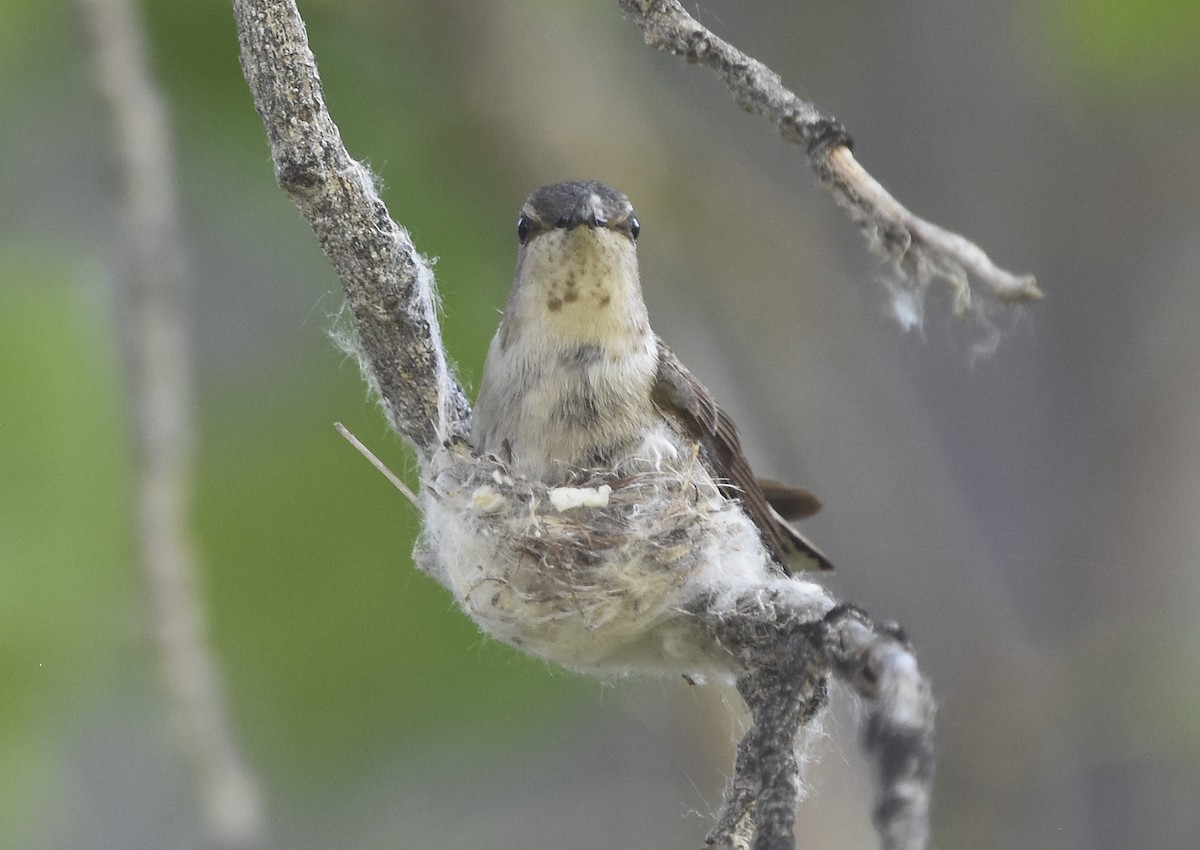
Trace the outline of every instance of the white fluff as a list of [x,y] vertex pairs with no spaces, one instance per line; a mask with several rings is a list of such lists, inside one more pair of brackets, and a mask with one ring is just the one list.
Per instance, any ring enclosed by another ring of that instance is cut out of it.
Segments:
[[555,487],[549,491],[549,499],[556,510],[563,512],[582,507],[606,507],[612,490],[611,486],[606,484],[598,487]]

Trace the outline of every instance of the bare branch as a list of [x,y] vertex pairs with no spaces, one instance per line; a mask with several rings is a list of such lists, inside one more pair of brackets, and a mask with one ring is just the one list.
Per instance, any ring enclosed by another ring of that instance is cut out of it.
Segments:
[[149,599],[151,626],[187,750],[195,764],[204,800],[205,821],[217,846],[235,848],[259,847],[263,837],[263,813],[257,782],[238,751],[226,716],[215,663],[205,644],[203,606],[196,586],[194,549],[186,529],[193,434],[190,412],[193,408],[182,243],[174,187],[170,136],[165,109],[151,79],[141,25],[129,0],[77,0],[93,42],[98,82],[112,116],[120,182],[124,273],[118,276],[118,318],[124,345],[136,464],[137,540]]
[[777,74],[712,33],[687,13],[678,0],[618,0],[621,8],[632,15],[649,45],[711,68],[724,82],[744,110],[766,116],[775,123],[786,140],[805,145],[811,168],[866,235],[871,249],[895,262],[909,289],[922,292],[935,277],[947,281],[954,290],[956,311],[962,314],[971,306],[971,278],[981,281],[1002,303],[1010,304],[1043,298],[1033,276],[1012,274],[994,265],[983,251],[968,240],[915,216],[901,205],[853,158],[851,137],[842,125],[784,87]]
[[350,157],[325,106],[315,60],[308,46],[305,26],[293,2],[274,0],[234,0],[243,70],[270,142],[277,180],[311,225],[343,285],[354,319],[363,374],[379,395],[393,428],[412,442],[423,459],[444,440],[467,434],[471,409],[460,386],[451,373],[442,347],[432,272],[428,263],[416,250],[406,230],[392,220],[365,167]]

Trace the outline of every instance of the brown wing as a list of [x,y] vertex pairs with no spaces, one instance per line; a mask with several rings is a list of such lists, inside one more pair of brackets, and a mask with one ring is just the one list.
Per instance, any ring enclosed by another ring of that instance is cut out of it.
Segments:
[[756,479],[742,450],[735,425],[703,386],[659,339],[659,369],[651,395],[655,404],[676,422],[686,434],[697,441],[723,495],[740,501],[747,514],[760,530],[764,541],[782,570],[789,575],[793,569],[833,569],[828,559],[785,521],[784,516],[795,518],[809,515],[819,509],[820,502],[808,491],[768,481],[766,488]]

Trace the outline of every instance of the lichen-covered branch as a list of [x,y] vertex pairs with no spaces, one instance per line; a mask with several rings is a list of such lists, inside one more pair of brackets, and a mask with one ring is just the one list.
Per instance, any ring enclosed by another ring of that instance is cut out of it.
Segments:
[[1032,275],[1015,275],[994,265],[983,251],[967,239],[915,216],[894,199],[853,157],[851,137],[839,121],[827,116],[783,86],[777,74],[712,33],[688,14],[679,0],[619,0],[620,7],[631,15],[641,29],[649,45],[711,68],[725,83],[738,103],[748,112],[764,115],[774,122],[786,139],[804,145],[812,169],[867,236],[870,247],[895,262],[908,289],[923,292],[933,279],[943,279],[954,288],[956,311],[965,313],[972,304],[971,279],[981,282],[1000,302],[1009,304],[1040,299],[1043,295]]
[[927,680],[921,675],[912,648],[898,626],[876,627],[861,610],[844,605],[826,614],[825,648],[837,677],[849,684],[866,704],[868,715],[864,746],[875,759],[877,799],[875,821],[884,850],[923,850],[929,843],[928,819],[935,762],[933,740],[935,707]]
[[150,625],[181,735],[196,772],[203,803],[203,817],[215,847],[248,849],[263,844],[264,819],[257,781],[239,751],[228,720],[215,663],[206,645],[202,599],[196,585],[196,556],[187,528],[192,446],[192,379],[185,291],[185,267],[174,180],[170,134],[164,104],[151,78],[142,28],[131,0],[76,0],[95,52],[96,78],[111,115],[120,198],[122,271],[115,280],[134,449],[136,540],[148,598]]
[[802,766],[796,759],[796,737],[826,703],[826,680],[831,673],[854,690],[867,706],[868,720],[864,744],[875,760],[877,801],[874,819],[884,850],[925,850],[929,841],[928,817],[934,768],[933,738],[934,702],[908,643],[898,629],[876,627],[860,609],[841,604],[816,617],[813,607],[787,594],[756,589],[730,606],[715,606],[710,599],[695,611],[708,625],[714,640],[736,656],[742,672],[736,683],[751,712],[753,723],[738,747],[734,773],[716,824],[707,839],[708,850],[794,850],[794,810]]
[[423,460],[444,440],[465,435],[469,427],[470,407],[458,381],[451,372],[442,346],[431,267],[415,248],[406,230],[392,220],[365,166],[351,158],[325,105],[315,59],[308,45],[305,26],[293,1],[277,0],[234,0],[242,68],[270,142],[277,180],[309,222],[342,283],[354,319],[362,371],[379,396],[393,428],[412,443]]

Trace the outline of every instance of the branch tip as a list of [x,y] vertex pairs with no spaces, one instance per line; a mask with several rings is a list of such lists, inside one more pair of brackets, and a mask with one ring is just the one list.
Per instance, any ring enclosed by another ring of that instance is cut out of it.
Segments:
[[944,280],[953,290],[956,315],[963,316],[971,311],[973,279],[1004,306],[1039,300],[1044,296],[1032,275],[1015,275],[994,265],[984,252],[967,239],[915,216],[898,203],[852,156],[853,141],[843,125],[784,87],[778,74],[709,31],[686,11],[678,0],[619,0],[620,7],[631,15],[640,28],[648,45],[709,67],[723,80],[738,104],[748,112],[760,114],[774,122],[785,139],[805,145],[809,165],[838,202],[863,229],[871,250],[896,263],[905,287],[920,296],[934,279]]

